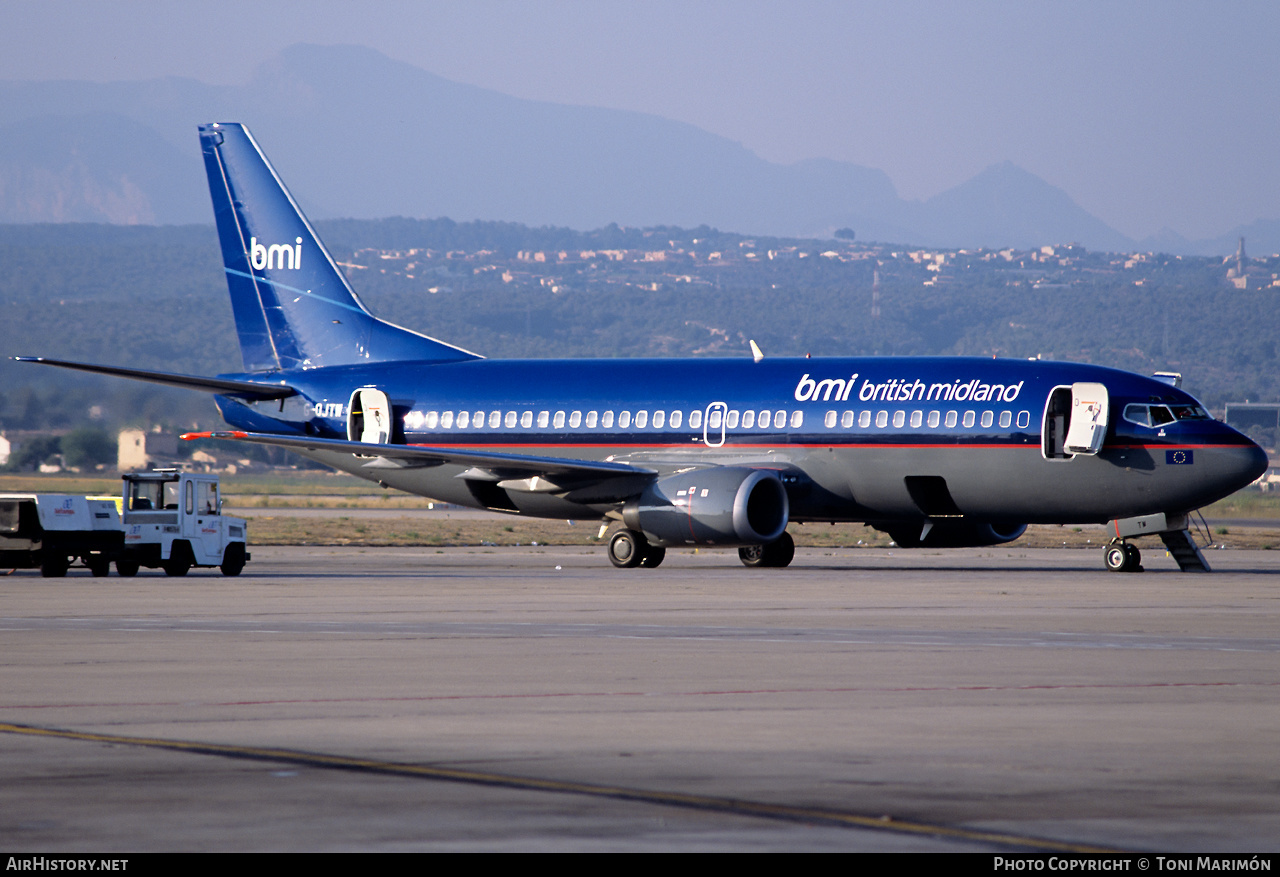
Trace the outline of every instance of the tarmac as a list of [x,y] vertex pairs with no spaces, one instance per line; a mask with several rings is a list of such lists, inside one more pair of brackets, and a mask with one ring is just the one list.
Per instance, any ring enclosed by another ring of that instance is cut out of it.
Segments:
[[200,569],[181,579],[155,573],[94,579],[82,569],[54,581],[25,570],[0,579],[0,849],[10,853],[203,851],[862,851],[1270,853],[1280,846],[1280,551],[1213,551],[1211,574],[1182,574],[1169,558],[1144,551],[1145,574],[1108,574],[1097,551],[999,548],[942,551],[801,549],[787,570],[746,570],[731,551],[672,551],[656,570],[614,570],[600,548],[252,548],[253,560],[237,579]]

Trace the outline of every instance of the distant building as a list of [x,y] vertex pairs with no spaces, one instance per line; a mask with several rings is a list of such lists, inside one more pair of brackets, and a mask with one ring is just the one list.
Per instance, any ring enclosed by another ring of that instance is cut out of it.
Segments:
[[176,435],[160,432],[158,428],[150,432],[135,428],[121,430],[118,437],[118,450],[117,465],[119,471],[124,472],[148,468],[154,465],[171,463],[177,455]]

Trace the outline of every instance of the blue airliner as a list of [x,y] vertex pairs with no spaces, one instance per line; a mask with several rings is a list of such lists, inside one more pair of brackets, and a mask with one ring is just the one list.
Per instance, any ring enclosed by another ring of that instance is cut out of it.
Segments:
[[1212,417],[1176,382],[1085,364],[981,358],[767,358],[713,359],[493,360],[375,318],[355,294],[248,130],[241,124],[208,124],[199,130],[245,371],[211,378],[30,358],[39,362],[211,392],[231,430],[212,436],[280,446],[379,484],[463,506],[534,516],[619,522],[607,552],[617,567],[657,567],[668,547],[735,546],[747,566],[783,567],[794,557],[788,523],[866,521],[904,546],[989,546],[1018,539],[1028,524],[1106,523],[1114,538],[1105,553],[1109,569],[1141,569],[1131,536],[1159,533],[1187,569],[1208,568],[1187,535],[1187,514],[1248,484],[1265,470],[1268,458],[1254,442]]

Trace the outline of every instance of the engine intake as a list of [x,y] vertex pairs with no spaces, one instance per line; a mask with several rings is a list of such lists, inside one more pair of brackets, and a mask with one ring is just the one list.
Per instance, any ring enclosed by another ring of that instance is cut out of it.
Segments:
[[772,542],[781,536],[789,521],[789,504],[786,490],[775,471],[737,467],[718,467],[697,470],[663,478],[650,485],[638,498],[628,501],[623,510],[623,520],[629,528],[643,532],[652,543],[666,546],[710,544],[733,546],[762,544]]

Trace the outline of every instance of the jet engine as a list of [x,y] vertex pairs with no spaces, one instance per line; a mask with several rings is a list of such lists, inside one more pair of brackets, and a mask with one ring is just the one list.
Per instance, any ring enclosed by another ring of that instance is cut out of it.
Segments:
[[711,544],[731,546],[766,544],[778,539],[785,530],[789,519],[789,504],[786,490],[775,471],[738,467],[716,467],[693,470],[657,480],[638,497],[627,502],[623,510],[623,521],[630,529],[642,532],[654,544],[665,546]]
[[882,525],[874,524],[876,528],[886,533],[901,547],[907,548],[926,547],[980,547],[1002,544],[1016,540],[1026,531],[1026,525],[1000,522],[941,521],[934,524],[922,538],[924,523]]

